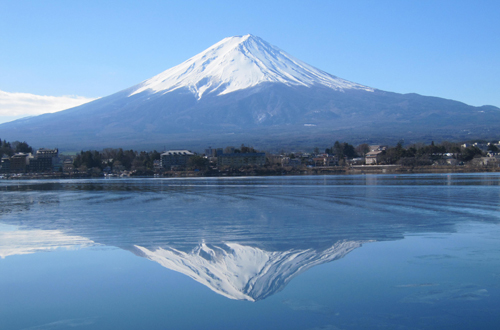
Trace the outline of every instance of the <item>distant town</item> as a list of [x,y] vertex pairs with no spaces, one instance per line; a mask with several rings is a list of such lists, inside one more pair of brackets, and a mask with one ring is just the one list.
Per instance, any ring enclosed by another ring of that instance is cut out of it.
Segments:
[[260,175],[344,174],[381,173],[472,172],[500,171],[500,141],[478,141],[466,143],[443,142],[438,144],[415,144],[404,147],[402,141],[395,146],[362,144],[355,146],[345,142],[335,142],[332,146],[325,149],[313,148],[308,152],[302,151],[294,151],[275,153],[262,152],[248,146],[217,148],[207,147],[203,153],[196,153],[186,149],[167,150],[162,152],[154,151],[138,151],[108,148],[100,151],[90,150],[71,155],[59,152],[58,148],[52,149],[42,148],[35,150],[26,142],[0,140],[0,178],[5,179],[37,178],[144,177],[237,176]]

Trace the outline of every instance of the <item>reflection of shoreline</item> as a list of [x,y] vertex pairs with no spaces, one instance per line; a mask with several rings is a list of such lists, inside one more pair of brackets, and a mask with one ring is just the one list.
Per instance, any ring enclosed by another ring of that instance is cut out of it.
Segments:
[[201,244],[189,252],[180,251],[173,248],[159,248],[153,251],[143,247],[135,246],[135,254],[156,262],[169,269],[185,274],[215,292],[231,299],[254,301],[261,300],[280,291],[288,284],[291,279],[314,266],[340,259],[356,248],[360,247],[362,242],[350,241],[339,241],[329,248],[318,251],[313,249],[301,250],[295,249],[277,252],[267,251],[254,247],[231,243],[221,244],[217,246]]
[[[277,170],[268,168],[264,171],[259,172],[254,169],[238,172],[221,172],[211,171],[206,173],[199,171],[175,171],[165,172],[162,176],[148,175],[143,174],[139,175],[125,171],[119,175],[124,175],[121,177],[113,177],[112,180],[118,180],[130,178],[143,178],[160,180],[166,178],[171,179],[180,178],[185,179],[208,178],[235,178],[256,177],[283,176],[283,175],[296,176],[335,175],[378,174],[463,174],[483,173],[488,174],[500,172],[500,167],[469,166],[447,165],[436,165],[404,166],[391,164],[393,165],[367,165],[337,166],[325,167],[319,166],[315,168],[303,167],[281,167]],[[17,181],[24,180],[84,180],[94,179],[110,180],[102,175],[94,175],[85,173],[71,174],[56,173],[36,174],[25,173],[23,174],[3,174],[0,180],[13,180]]]

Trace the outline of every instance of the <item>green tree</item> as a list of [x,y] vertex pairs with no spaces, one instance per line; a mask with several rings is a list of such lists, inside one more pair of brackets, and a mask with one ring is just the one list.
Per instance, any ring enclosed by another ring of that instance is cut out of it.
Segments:
[[196,155],[189,158],[187,164],[189,168],[193,169],[197,169],[201,170],[206,169],[208,168],[209,162],[207,158],[205,158],[202,156],[201,156]]
[[483,154],[481,150],[478,148],[474,146],[470,146],[472,147],[463,148],[462,153],[460,158],[464,161],[468,161],[472,160],[475,156],[480,156]]
[[81,151],[80,154],[75,157],[73,164],[75,168],[79,168],[83,165],[87,168],[94,168],[94,167],[102,169],[103,168],[102,159],[100,153],[97,151]]
[[1,145],[0,152],[0,157],[2,157],[4,155],[11,156],[14,154],[14,150],[12,148],[10,143],[4,140]]
[[256,153],[257,151],[252,147],[248,147],[243,144],[242,144],[240,148],[241,153]]
[[344,142],[343,145],[343,152],[344,156],[345,156],[349,159],[355,158],[357,155],[357,154],[353,145],[347,144],[349,143]]
[[334,144],[334,146],[330,149],[332,154],[335,154],[338,158],[340,160],[345,158],[346,156],[349,160],[357,156],[356,150],[355,150],[354,146],[351,145],[346,142],[341,143],[337,140]]
[[17,143],[15,150],[16,153],[32,153],[33,151],[32,147],[31,147],[24,141],[25,142],[21,142]]
[[155,150],[153,150],[153,153],[152,151],[150,157],[152,161],[156,160],[160,160],[161,154]]
[[492,152],[495,153],[499,152],[499,148],[495,145],[491,143],[488,147],[487,150]]
[[361,144],[356,147],[355,150],[358,155],[365,156],[370,150],[369,145],[365,143],[363,144]]
[[344,155],[343,152],[343,148],[339,141],[336,141],[331,149],[331,153],[336,155],[338,158],[339,159],[343,159]]

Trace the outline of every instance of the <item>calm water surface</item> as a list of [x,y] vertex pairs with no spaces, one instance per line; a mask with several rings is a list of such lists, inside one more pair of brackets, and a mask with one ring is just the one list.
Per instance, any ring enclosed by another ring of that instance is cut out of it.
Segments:
[[500,329],[500,176],[496,174],[441,175],[390,175],[177,179],[141,179],[38,181],[0,181],[0,329],[341,329]]

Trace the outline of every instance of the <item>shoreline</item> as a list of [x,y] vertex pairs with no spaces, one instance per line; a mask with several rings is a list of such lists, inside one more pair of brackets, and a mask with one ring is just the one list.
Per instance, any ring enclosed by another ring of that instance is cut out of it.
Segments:
[[268,170],[264,168],[257,168],[241,170],[236,169],[230,172],[222,172],[182,171],[168,171],[160,174],[144,175],[135,174],[107,177],[103,175],[77,174],[51,173],[42,173],[32,174],[28,173],[0,175],[0,180],[28,180],[51,179],[100,179],[141,178],[169,178],[210,177],[243,177],[253,176],[257,177],[276,176],[329,175],[392,174],[449,174],[472,173],[495,173],[500,172],[500,167],[492,167],[446,166],[430,166],[406,167],[395,165],[356,165],[358,166],[332,167],[300,168],[284,168],[280,171],[274,170]]

